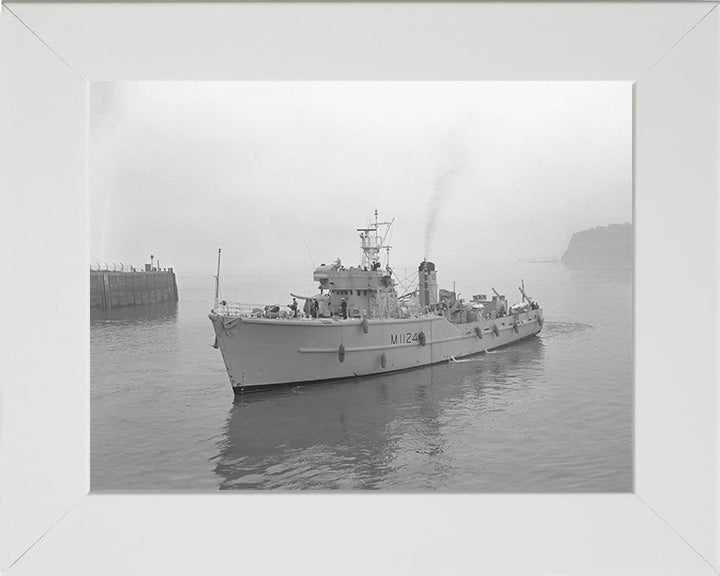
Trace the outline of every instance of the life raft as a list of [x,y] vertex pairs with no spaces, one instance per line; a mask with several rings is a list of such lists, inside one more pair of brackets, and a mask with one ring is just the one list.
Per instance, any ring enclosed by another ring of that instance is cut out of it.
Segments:
[[386,368],[387,362],[387,358],[385,353],[382,353],[380,358],[380,362],[381,366],[383,369]]
[[481,339],[483,338],[482,331],[482,329],[478,326],[476,326],[474,330],[475,333],[478,338]]
[[492,330],[496,337],[499,337],[499,329],[497,325],[495,324],[494,323]]
[[343,363],[345,359],[345,348],[343,344],[340,344],[340,345],[338,349],[338,359],[340,363]]
[[367,318],[363,318],[361,323],[363,332],[365,334],[367,334],[369,330],[369,324]]
[[418,333],[418,339],[419,343],[421,346],[425,346],[426,344],[426,336],[424,332],[423,331],[420,331],[419,335]]

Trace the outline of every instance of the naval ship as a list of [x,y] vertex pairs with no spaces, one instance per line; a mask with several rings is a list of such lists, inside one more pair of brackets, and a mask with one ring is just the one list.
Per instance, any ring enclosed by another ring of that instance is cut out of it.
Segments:
[[425,258],[418,266],[417,283],[411,291],[398,295],[398,282],[389,263],[390,247],[386,240],[393,222],[378,222],[376,210],[375,220],[366,227],[357,229],[361,240],[362,258],[360,265],[345,267],[339,258],[331,265],[321,264],[313,273],[319,292],[311,297],[292,294],[293,303],[282,309],[279,305],[251,306],[219,299],[220,251],[215,289],[215,303],[209,315],[216,335],[214,346],[220,350],[235,394],[272,386],[342,379],[384,373],[451,361],[504,346],[539,333],[543,325],[542,308],[525,293],[524,282],[519,288],[522,299],[510,307],[505,296],[492,289],[493,295],[476,294],[467,302],[453,291],[438,289],[436,265]]

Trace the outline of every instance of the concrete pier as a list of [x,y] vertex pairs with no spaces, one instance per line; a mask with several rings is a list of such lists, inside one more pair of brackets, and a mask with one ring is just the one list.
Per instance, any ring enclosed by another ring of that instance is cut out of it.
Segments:
[[90,307],[108,310],[122,307],[167,302],[178,302],[178,294],[175,274],[172,268],[162,270],[130,271],[132,272],[101,270],[90,272]]

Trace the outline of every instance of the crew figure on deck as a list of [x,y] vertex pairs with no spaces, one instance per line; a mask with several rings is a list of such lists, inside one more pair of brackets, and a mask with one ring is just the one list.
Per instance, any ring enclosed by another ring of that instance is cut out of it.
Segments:
[[293,299],[292,304],[287,306],[292,310],[292,312],[293,318],[297,318],[298,314],[298,305],[297,301],[295,297],[293,297]]

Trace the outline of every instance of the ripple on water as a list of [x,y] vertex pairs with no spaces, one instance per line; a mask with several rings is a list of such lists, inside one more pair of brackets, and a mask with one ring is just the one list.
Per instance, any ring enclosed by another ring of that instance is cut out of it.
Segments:
[[91,326],[91,470],[93,490],[304,489],[368,489],[480,491],[632,491],[632,367],[631,284],[599,273],[586,278],[580,270],[566,278],[554,267],[535,267],[531,270],[547,276],[525,280],[527,285],[540,286],[546,322],[539,336],[489,353],[411,371],[329,384],[318,384],[249,394],[234,401],[219,353],[208,346],[213,334],[206,315],[206,294],[183,280],[178,307],[131,312],[115,311],[106,317],[94,317]]

